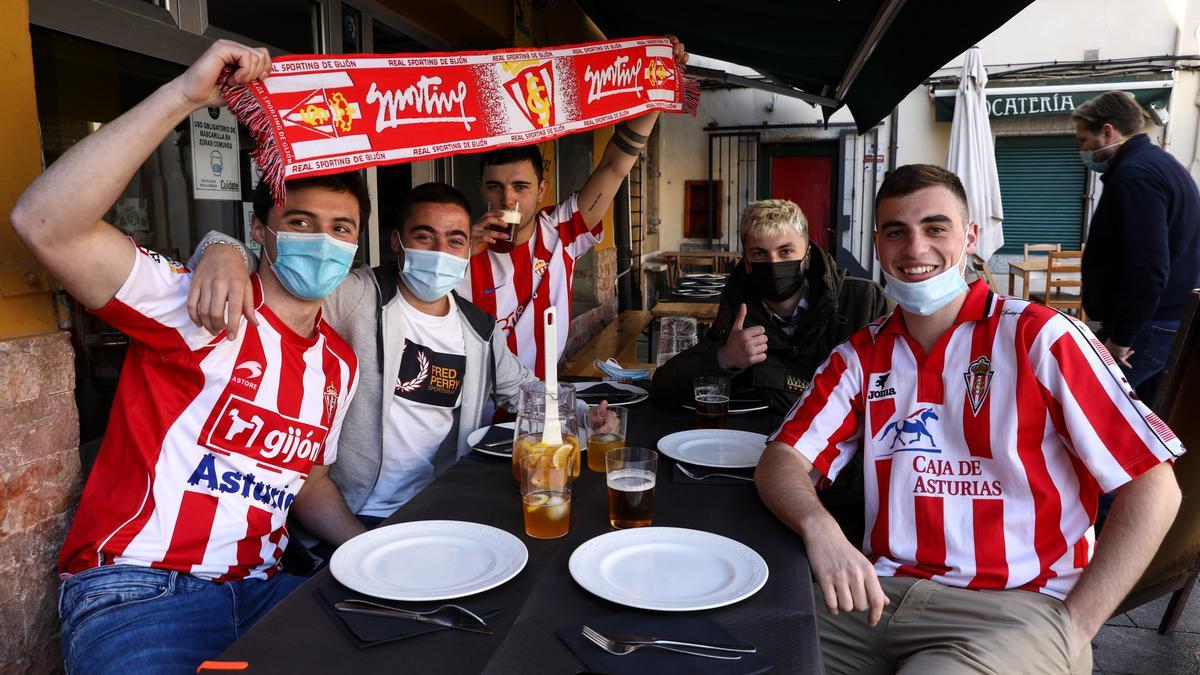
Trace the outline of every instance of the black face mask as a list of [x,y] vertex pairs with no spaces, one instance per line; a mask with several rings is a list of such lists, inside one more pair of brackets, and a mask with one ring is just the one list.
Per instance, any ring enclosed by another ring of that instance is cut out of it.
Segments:
[[782,301],[792,296],[805,285],[805,278],[803,266],[805,259],[774,262],[752,262],[749,276],[752,287],[759,296],[769,301],[776,302]]

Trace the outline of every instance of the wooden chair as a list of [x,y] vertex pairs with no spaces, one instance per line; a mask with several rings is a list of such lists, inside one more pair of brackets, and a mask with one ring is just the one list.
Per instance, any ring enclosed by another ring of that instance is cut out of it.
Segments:
[[1086,321],[1086,315],[1082,306],[1081,281],[1080,277],[1082,256],[1082,251],[1048,252],[1046,288],[1045,293],[1031,293],[1030,298],[1039,303],[1074,314],[1082,321]]
[[998,288],[986,261],[977,255],[973,254],[970,258],[970,267],[975,272],[977,277],[983,278],[987,284],[994,292],[998,292]]
[[[1062,244],[1024,244],[1023,262],[1028,263],[1039,259],[1044,260],[1048,260],[1048,254],[1052,252],[1061,252],[1062,248]],[[1030,273],[1029,283],[1031,287],[1035,275],[1039,276],[1044,273],[1034,272]],[[1034,290],[1031,288],[1026,291],[1027,296]]]
[[[1173,631],[1200,573],[1200,459],[1189,453],[1177,460],[1173,468],[1182,493],[1182,502],[1176,519],[1143,575],[1114,613],[1120,614],[1167,594],[1172,594],[1159,627],[1159,633],[1167,634]],[[1200,448],[1200,416],[1196,415],[1195,401],[1200,397],[1200,288],[1192,292],[1171,351],[1153,408],[1189,449]]]

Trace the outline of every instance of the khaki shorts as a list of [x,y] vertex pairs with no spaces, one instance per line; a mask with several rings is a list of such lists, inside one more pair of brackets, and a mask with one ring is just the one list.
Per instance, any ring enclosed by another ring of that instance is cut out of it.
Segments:
[[829,614],[818,586],[814,585],[823,662],[827,673],[906,673],[932,675],[947,673],[995,673],[1003,675],[1022,673],[1091,673],[1091,648],[1088,644],[1073,664],[1069,659],[1070,622],[1064,602],[1047,595],[1023,590],[979,591],[949,587],[929,581],[903,577],[880,577],[881,585],[890,602],[876,628],[867,627],[867,612],[840,612],[836,617]]

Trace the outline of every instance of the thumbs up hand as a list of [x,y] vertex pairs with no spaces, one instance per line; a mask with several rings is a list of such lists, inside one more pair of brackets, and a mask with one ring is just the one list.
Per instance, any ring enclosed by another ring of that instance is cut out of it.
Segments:
[[743,302],[733,323],[728,337],[725,343],[718,351],[718,363],[724,370],[742,370],[765,360],[768,340],[765,334],[765,328],[761,326],[744,327],[747,310],[746,306]]

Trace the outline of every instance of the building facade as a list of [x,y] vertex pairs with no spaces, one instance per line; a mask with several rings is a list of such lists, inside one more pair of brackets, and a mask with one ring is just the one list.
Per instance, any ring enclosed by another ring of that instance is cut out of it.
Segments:
[[[1080,163],[1070,113],[1077,105],[1107,90],[1120,89],[1134,93],[1148,113],[1147,133],[1200,179],[1199,95],[1200,91],[1200,3],[1183,0],[1038,0],[978,44],[989,75],[989,108],[1003,198],[1005,247],[989,261],[994,272],[1005,275],[1008,261],[1021,256],[1024,243],[1057,243],[1074,250],[1086,239],[1088,220],[1103,184]],[[837,111],[825,125],[821,109],[804,102],[753,89],[707,89],[696,118],[673,116],[661,124],[662,145],[672,149],[661,158],[661,227],[655,240],[642,247],[648,261],[656,251],[708,246],[707,237],[689,237],[686,223],[698,216],[715,221],[713,242],[737,250],[736,219],[747,200],[786,196],[801,204],[809,218],[813,241],[836,250],[839,262],[878,279],[870,238],[874,193],[890,167],[919,162],[944,165],[948,151],[955,90],[963,56],[958,57],[909,94],[881,124],[859,135],[847,110]],[[689,192],[712,190],[719,208],[688,212]]]

